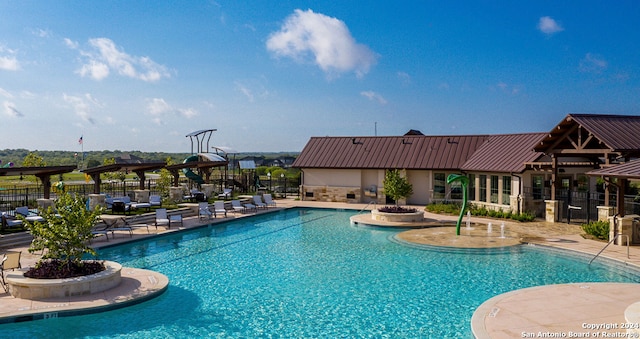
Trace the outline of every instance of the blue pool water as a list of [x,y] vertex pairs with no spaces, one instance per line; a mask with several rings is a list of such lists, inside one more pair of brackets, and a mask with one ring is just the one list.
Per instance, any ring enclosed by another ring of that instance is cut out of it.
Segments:
[[599,260],[587,266],[589,258],[527,246],[520,246],[506,250],[478,251],[436,251],[404,245],[392,240],[395,232],[349,225],[349,217],[355,212],[311,209],[293,209],[244,219],[101,250],[98,257],[119,262],[126,266],[156,270],[168,276],[171,282],[168,290],[158,298],[130,307],[102,313],[1,325],[0,336],[15,338],[59,337],[126,338],[184,338],[203,337],[226,338],[282,337],[303,338],[371,337],[382,338],[460,338],[471,337],[470,320],[475,309],[487,299],[510,290],[546,284],[601,281],[622,282],[639,282],[640,278],[627,268],[604,264]]

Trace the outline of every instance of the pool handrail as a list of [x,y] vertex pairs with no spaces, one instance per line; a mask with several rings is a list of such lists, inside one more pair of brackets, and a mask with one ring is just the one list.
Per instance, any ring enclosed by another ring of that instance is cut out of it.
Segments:
[[365,211],[368,206],[372,204],[373,204],[375,208],[376,206],[376,201],[372,200],[367,204],[367,205],[358,212],[358,214],[360,214],[364,211]]

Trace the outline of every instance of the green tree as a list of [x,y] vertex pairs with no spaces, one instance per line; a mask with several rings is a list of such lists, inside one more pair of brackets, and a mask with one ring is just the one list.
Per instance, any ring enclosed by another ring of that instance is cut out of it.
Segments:
[[383,193],[388,196],[395,200],[396,206],[398,206],[398,200],[404,198],[411,196],[413,194],[413,190],[412,186],[405,177],[401,177],[399,169],[393,169],[395,170],[390,170],[385,173],[385,177],[383,183]]
[[[158,191],[160,192],[163,199],[168,199],[170,194],[170,188],[173,180],[173,176],[170,171],[165,168],[161,168],[159,172],[159,178],[156,182]],[[175,164],[170,156],[165,161],[167,166]]]
[[39,155],[35,152],[29,152],[25,157],[23,160],[22,165],[24,167],[42,167],[46,166],[46,163],[43,159],[43,157]]
[[92,212],[86,208],[86,200],[79,196],[72,196],[67,193],[61,193],[55,203],[55,209],[51,208],[41,211],[44,222],[22,220],[34,238],[29,249],[30,253],[46,249],[40,261],[47,259],[54,259],[59,260],[67,267],[80,264],[85,253],[95,255],[96,253],[88,244],[94,236],[92,230],[98,221],[103,210],[98,206]]
[[[125,181],[126,177],[126,173],[123,171],[116,171],[114,172],[107,172],[103,174],[106,179],[111,180],[119,180],[123,182]],[[112,165],[116,163],[114,158],[105,158],[103,162],[103,165]]]

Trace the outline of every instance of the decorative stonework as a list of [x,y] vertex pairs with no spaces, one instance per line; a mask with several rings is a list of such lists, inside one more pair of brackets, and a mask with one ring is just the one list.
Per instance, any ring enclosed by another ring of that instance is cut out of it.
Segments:
[[303,200],[310,201],[336,202],[357,203],[361,202],[362,196],[362,189],[359,187],[347,187],[325,186],[302,186],[302,194]]
[[381,212],[376,209],[371,211],[371,215],[372,219],[376,221],[393,222],[419,222],[423,221],[424,217],[424,211],[418,211],[407,213],[389,213]]
[[16,298],[33,300],[53,298],[59,298],[71,296],[92,294],[111,289],[119,285],[121,281],[121,273],[122,267],[119,263],[110,261],[105,261],[105,270],[95,274],[86,276],[62,279],[36,279],[24,277],[23,272],[19,272],[11,273],[6,276],[6,280],[9,286],[9,293]]

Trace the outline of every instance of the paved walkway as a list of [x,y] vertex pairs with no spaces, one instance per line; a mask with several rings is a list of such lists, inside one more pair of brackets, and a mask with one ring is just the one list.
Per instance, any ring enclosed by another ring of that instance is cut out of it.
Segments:
[[[596,332],[600,337],[626,333],[621,327],[627,324],[624,315],[628,307],[640,299],[640,284],[599,283],[578,283],[543,286],[509,292],[489,299],[478,308],[472,318],[472,329],[477,338],[568,337],[588,332],[593,338]],[[536,222],[530,223],[505,222],[505,238],[534,244],[571,250],[594,255],[604,247],[605,242],[583,239],[580,226],[557,223]],[[184,219],[184,225],[178,229],[150,228],[150,235],[144,227],[135,229],[133,239],[126,233],[119,233],[113,240],[94,242],[97,247],[195,227],[201,225],[197,217]],[[33,304],[29,305],[5,293],[0,295],[0,319],[41,312]],[[640,247],[631,247],[627,256],[627,247],[611,245],[600,256],[640,268]],[[352,204],[297,201],[289,200],[277,200],[278,208],[299,206],[304,207],[337,208],[360,210],[365,209],[365,204]],[[407,232],[401,236],[407,241],[430,244],[430,239],[444,239],[443,235],[429,236],[430,232],[442,232],[442,228],[425,228]],[[96,306],[96,299],[107,300],[104,296],[62,303],[53,301],[45,305],[46,309],[69,309]],[[487,223],[492,222],[494,238],[500,234],[500,223],[490,219],[472,218],[474,231],[468,234],[470,238],[473,232],[487,233]],[[447,216],[425,213],[425,217],[448,224],[457,220],[457,216]],[[28,253],[26,248],[17,248],[23,252],[23,266],[33,265],[40,257]],[[148,282],[153,279],[140,276],[130,278],[137,281],[141,289],[154,289]],[[119,296],[109,297],[125,299],[135,290],[121,290]],[[230,214],[226,220],[248,216]],[[461,237],[466,230],[464,225],[461,230]],[[610,324],[619,324],[616,329]],[[211,222],[222,222],[222,218]]]

